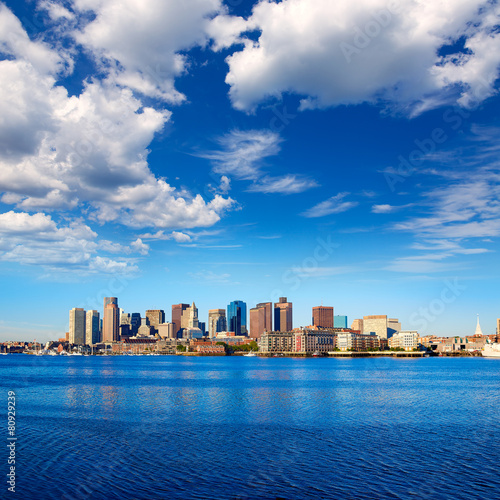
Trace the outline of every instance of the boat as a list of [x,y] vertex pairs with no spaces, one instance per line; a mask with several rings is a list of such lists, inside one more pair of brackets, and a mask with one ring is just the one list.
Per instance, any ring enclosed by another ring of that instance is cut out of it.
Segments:
[[249,357],[255,357],[257,356],[255,352],[252,349],[251,351],[245,354],[244,355],[244,356]]
[[318,351],[314,351],[316,352],[313,352],[312,356],[315,357],[320,357],[321,355],[322,354]]
[[483,357],[496,357],[500,358],[500,343],[492,343],[490,344],[485,344],[482,354]]

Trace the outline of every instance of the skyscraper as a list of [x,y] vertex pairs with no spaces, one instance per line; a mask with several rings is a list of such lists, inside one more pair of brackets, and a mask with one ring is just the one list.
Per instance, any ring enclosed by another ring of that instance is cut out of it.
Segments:
[[113,297],[104,297],[104,312],[102,332],[102,342],[108,342],[117,341],[119,338],[119,311],[117,298]]
[[266,303],[261,303],[257,304],[255,308],[250,309],[250,337],[259,339],[262,336],[264,332],[268,332],[272,331],[272,305],[271,301]]
[[189,304],[185,304],[181,303],[182,304],[172,305],[172,322],[174,325],[174,336],[176,336],[181,328],[183,328],[182,322],[183,312],[189,308]]
[[163,310],[146,310],[146,317],[151,327],[151,334],[154,335],[158,332],[158,325],[165,323],[165,314]]
[[228,330],[235,333],[237,335],[247,335],[246,308],[246,303],[240,300],[236,300],[231,302],[227,307],[227,322]]
[[312,308],[313,318],[313,326],[324,328],[334,328],[334,308],[326,306],[317,306]]
[[274,304],[274,330],[284,332],[293,330],[293,320],[292,303],[288,302],[286,297],[280,297],[279,302]]
[[334,318],[334,327],[337,328],[345,328],[346,330],[348,323],[348,317],[344,315],[335,315]]
[[225,309],[210,309],[208,319],[209,337],[215,337],[217,333],[227,331],[226,313]]
[[100,342],[100,313],[96,310],[89,310],[86,314],[86,333],[85,344],[90,345]]
[[189,309],[189,317],[188,328],[198,328],[199,326],[198,314],[198,310],[196,307],[194,301]]
[[82,308],[74,308],[70,310],[69,317],[69,344],[85,345],[86,327],[86,321],[85,310]]

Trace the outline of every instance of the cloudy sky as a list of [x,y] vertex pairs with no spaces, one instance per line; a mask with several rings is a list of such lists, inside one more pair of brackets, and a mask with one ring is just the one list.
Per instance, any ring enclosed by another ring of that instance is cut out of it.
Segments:
[[120,306],[130,313],[162,307],[169,318],[172,303],[196,301],[203,321],[211,308],[225,307],[230,300],[244,300],[250,306],[285,295],[294,305],[294,326],[311,324],[311,307],[322,303],[353,319],[371,314],[384,314],[401,319],[403,328],[444,335],[473,334],[478,312],[485,333],[493,333],[500,308],[498,247],[500,231],[500,136],[498,84],[500,57],[500,7],[495,1],[435,0],[260,0],[9,0],[0,4],[0,268],[2,287],[0,339],[48,339],[65,335],[70,307],[102,308],[102,296],[118,295]]

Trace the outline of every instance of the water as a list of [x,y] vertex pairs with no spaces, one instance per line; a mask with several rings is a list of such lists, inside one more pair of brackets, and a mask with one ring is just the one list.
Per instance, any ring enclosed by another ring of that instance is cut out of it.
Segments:
[[500,499],[500,411],[500,360],[476,358],[376,359],[308,359],[228,357],[60,357],[12,355],[0,357],[0,383],[4,396],[3,415],[7,408],[7,390],[17,392],[17,482],[15,495],[7,491],[7,484],[0,486],[0,496],[24,499],[277,499]]

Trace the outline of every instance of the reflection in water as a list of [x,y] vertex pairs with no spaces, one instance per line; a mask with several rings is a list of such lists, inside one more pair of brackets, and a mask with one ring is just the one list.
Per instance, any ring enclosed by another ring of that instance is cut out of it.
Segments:
[[18,480],[19,498],[158,499],[223,499],[286,498],[290,499],[385,498],[491,498],[500,487],[497,466],[500,457],[494,445],[500,437],[498,406],[500,399],[500,364],[487,363],[480,359],[381,360],[361,359],[292,359],[137,357],[86,358],[37,360],[6,356],[0,358],[0,385],[16,390],[19,403],[19,469],[23,471]]

